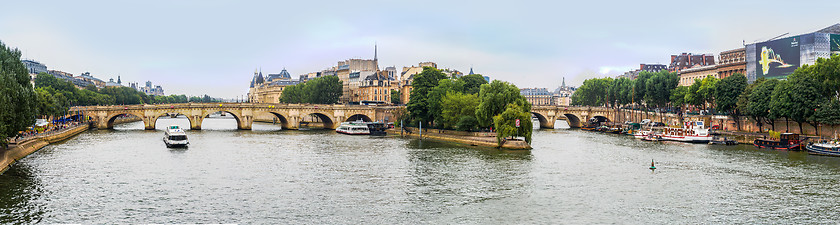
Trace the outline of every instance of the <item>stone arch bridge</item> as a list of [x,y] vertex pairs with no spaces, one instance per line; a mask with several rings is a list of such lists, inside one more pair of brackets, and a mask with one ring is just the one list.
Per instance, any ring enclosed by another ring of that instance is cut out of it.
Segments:
[[567,121],[570,127],[575,128],[581,127],[582,123],[587,121],[592,118],[597,118],[601,117],[609,121],[615,121],[617,117],[621,113],[609,108],[603,107],[591,107],[569,106],[532,106],[531,111],[532,114],[539,119],[541,129],[542,128],[546,128],[553,129],[555,121],[559,120],[563,120]]
[[97,128],[104,129],[113,128],[115,119],[121,115],[133,115],[139,117],[143,122],[147,130],[155,130],[155,124],[158,118],[171,115],[185,115],[189,120],[191,129],[200,130],[203,119],[214,113],[221,112],[229,113],[237,120],[237,129],[250,130],[256,117],[274,117],[284,129],[298,129],[305,116],[314,115],[319,118],[327,129],[336,129],[341,122],[360,120],[389,122],[395,118],[392,112],[403,107],[389,106],[341,105],[291,104],[245,103],[184,103],[180,104],[131,105],[97,106],[79,106],[71,108],[70,111],[77,111],[93,119]]

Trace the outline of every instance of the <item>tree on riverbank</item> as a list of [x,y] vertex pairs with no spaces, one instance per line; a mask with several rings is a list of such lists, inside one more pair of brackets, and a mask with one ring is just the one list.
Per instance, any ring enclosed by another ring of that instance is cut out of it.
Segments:
[[316,78],[303,83],[285,87],[279,99],[279,102],[286,103],[300,103],[323,104],[334,104],[338,102],[340,96],[342,95],[343,89],[342,83],[337,76],[325,76]]
[[497,80],[495,80],[489,84],[485,84],[481,86],[478,98],[479,98],[479,104],[476,110],[476,117],[481,127],[489,127],[495,123],[493,117],[500,114],[506,110],[509,104],[518,104],[520,109],[526,112],[530,112],[531,105],[520,93],[518,88],[510,83]]
[[[504,111],[500,114],[493,117],[494,124],[496,128],[497,143],[501,145],[506,137],[519,136],[524,137],[526,142],[530,144],[531,142],[531,137],[533,129],[533,124],[531,121],[531,115],[528,110],[524,110],[519,104],[512,103],[507,105]],[[520,121],[519,127],[516,126],[516,120]]]
[[24,130],[35,122],[36,108],[36,96],[30,83],[30,79],[25,66],[20,60],[21,52],[16,49],[9,49],[4,43],[0,42],[0,146],[6,148],[8,144],[7,138],[15,136],[20,131]]
[[447,76],[438,70],[432,67],[424,67],[422,72],[414,76],[414,80],[412,82],[412,89],[410,93],[410,98],[407,104],[407,109],[409,112],[412,124],[419,122],[428,127],[431,125],[436,115],[430,107],[428,99],[428,94],[434,87],[438,85],[440,80],[445,79]]
[[737,104],[739,97],[745,90],[748,84],[745,75],[738,73],[732,75],[718,81],[715,87],[715,96],[714,98],[716,102],[717,110],[727,112],[735,121],[738,129],[740,130],[740,120],[737,119],[741,114]]

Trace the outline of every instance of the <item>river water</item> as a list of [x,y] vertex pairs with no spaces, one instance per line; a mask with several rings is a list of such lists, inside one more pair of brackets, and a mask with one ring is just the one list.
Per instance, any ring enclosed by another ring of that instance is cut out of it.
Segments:
[[[0,177],[0,223],[229,223],[252,224],[298,223],[315,224],[365,224],[467,223],[472,224],[641,223],[836,223],[840,214],[840,158],[813,156],[804,153],[756,149],[751,146],[714,146],[673,143],[647,143],[625,136],[594,133],[563,128],[534,131],[532,151],[514,152],[392,137],[380,138],[341,135],[328,131],[284,131],[272,124],[255,124],[252,131],[238,131],[233,119],[205,118],[201,131],[188,131],[191,144],[188,149],[167,149],[161,140],[163,131],[145,131],[141,122],[118,125],[115,130],[91,130],[65,142],[50,145],[19,161]],[[162,128],[173,123],[189,128],[186,119],[161,119],[157,125]],[[658,170],[649,170],[650,160],[656,160]]]

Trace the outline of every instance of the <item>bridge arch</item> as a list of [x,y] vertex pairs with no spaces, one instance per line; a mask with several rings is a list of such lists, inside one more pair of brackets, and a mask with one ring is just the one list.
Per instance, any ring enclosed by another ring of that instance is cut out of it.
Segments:
[[537,112],[531,112],[539,121],[540,126],[538,127],[542,128],[553,129],[554,127],[555,120],[554,119],[550,119],[543,115]]
[[571,128],[580,128],[581,126],[580,117],[576,116],[578,115],[570,114],[563,114],[566,119],[567,122]]
[[[114,123],[117,118],[122,115],[132,115],[142,120],[144,124],[144,128],[148,129],[149,125],[148,123],[149,123],[145,118],[145,117],[140,114],[133,112],[116,112],[118,113],[114,113],[110,114],[104,118],[102,122],[104,122],[105,128],[109,129],[113,129],[114,127]],[[99,126],[102,127],[104,126]]]
[[305,115],[306,116],[313,115],[320,119],[323,124],[324,129],[335,129],[336,127],[335,121],[333,118],[322,112],[311,112]]
[[372,122],[373,120],[368,116],[364,114],[355,114],[351,116],[344,122],[347,122],[361,120],[365,122]]
[[[198,121],[198,129],[201,129],[201,126],[204,120],[204,118],[207,118],[212,114],[219,112],[223,112],[229,114],[235,118],[236,122],[237,129],[242,129],[243,122],[240,115],[236,115],[238,114],[232,112],[232,110],[222,109],[214,109],[212,110],[206,110],[200,118],[202,118],[201,121]],[[247,126],[250,127],[250,125]]]
[[[194,123],[194,119],[190,118],[190,115],[185,112],[177,111],[170,111],[155,116],[151,118],[150,119],[151,126],[154,128],[158,126],[157,125],[156,123],[159,118],[171,116],[172,114],[179,115],[184,115],[189,122],[190,124],[190,129]],[[169,125],[164,125],[167,126]]]
[[290,117],[287,116],[279,112],[263,111],[261,112],[255,112],[258,114],[264,114],[262,115],[268,114],[272,115],[276,121],[280,124],[283,130],[293,129],[293,125],[290,121]]

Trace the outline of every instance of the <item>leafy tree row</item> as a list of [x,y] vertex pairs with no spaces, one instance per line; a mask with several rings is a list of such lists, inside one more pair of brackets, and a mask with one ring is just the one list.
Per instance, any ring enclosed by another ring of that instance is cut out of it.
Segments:
[[280,97],[279,101],[285,103],[301,103],[324,104],[333,104],[338,102],[339,98],[343,93],[343,88],[342,83],[337,76],[325,76],[317,78],[299,84],[285,87]]
[[[572,104],[579,105],[617,107],[632,103],[643,107],[664,109],[668,107],[682,108],[688,105],[704,109],[713,108],[718,112],[723,112],[734,118],[745,116],[757,122],[761,130],[766,123],[776,130],[775,121],[782,119],[796,121],[801,131],[803,122],[816,127],[820,125],[840,125],[840,56],[835,55],[829,58],[821,58],[813,65],[804,65],[796,70],[784,80],[771,80],[760,78],[749,85],[745,76],[737,73],[720,80],[711,76],[701,79],[696,79],[692,85],[677,87],[678,78],[676,74],[662,71],[654,73],[641,72],[636,80],[604,78],[587,79],[572,97]],[[735,124],[740,128],[740,124]]]
[[[497,132],[497,137],[500,144],[504,137],[515,136],[524,136],[529,143],[531,138],[530,103],[521,95],[517,87],[509,83],[496,80],[489,84],[480,74],[467,75],[460,77],[448,77],[440,71],[431,67],[425,67],[423,71],[415,76],[412,85],[411,96],[407,106],[408,113],[406,119],[409,124],[421,124],[425,127],[435,127],[443,129],[454,129],[468,131],[480,128],[495,128]],[[520,119],[520,127],[515,127],[515,119]]]
[[75,106],[100,105],[121,105],[144,104],[182,103],[193,102],[220,102],[220,100],[212,98],[207,95],[200,97],[188,97],[184,95],[154,96],[146,94],[129,87],[109,87],[98,89],[91,84],[83,89],[79,89],[69,82],[45,73],[39,73],[35,79],[35,90],[37,102],[36,107],[36,114],[43,116],[53,116],[64,115],[70,107]]
[[20,131],[24,130],[35,122],[36,108],[36,96],[30,84],[30,78],[24,65],[20,60],[21,52],[16,49],[10,49],[0,41],[0,145],[4,148],[8,147],[8,143],[7,138],[15,136]]

